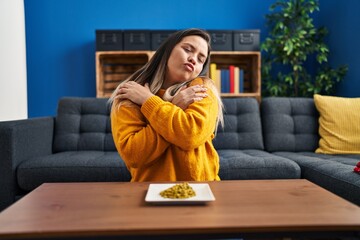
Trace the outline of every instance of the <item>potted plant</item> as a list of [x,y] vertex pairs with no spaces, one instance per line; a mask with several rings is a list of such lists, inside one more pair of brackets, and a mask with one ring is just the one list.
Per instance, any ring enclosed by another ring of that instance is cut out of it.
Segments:
[[[319,11],[319,4],[317,0],[277,0],[270,8],[271,13],[266,15],[267,24],[270,28],[269,35],[261,45],[261,50],[263,50],[262,76],[263,82],[263,94],[266,96],[282,96],[305,97],[311,97],[316,93],[330,95],[334,93],[336,83],[342,81],[346,74],[348,69],[347,65],[343,65],[335,69],[331,68],[328,63],[328,59],[329,49],[323,40],[328,33],[325,27],[315,28],[311,14],[315,11]],[[310,61],[315,59],[316,72],[311,74],[306,67],[313,65]]]

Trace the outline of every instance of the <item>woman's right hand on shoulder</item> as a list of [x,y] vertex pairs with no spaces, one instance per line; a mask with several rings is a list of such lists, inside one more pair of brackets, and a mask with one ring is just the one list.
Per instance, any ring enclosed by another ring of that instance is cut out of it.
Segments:
[[204,98],[208,96],[207,93],[207,88],[206,88],[202,85],[195,85],[189,87],[185,86],[180,90],[178,94],[175,95],[171,102],[175,105],[179,107],[184,110],[192,103],[196,101],[200,101]]

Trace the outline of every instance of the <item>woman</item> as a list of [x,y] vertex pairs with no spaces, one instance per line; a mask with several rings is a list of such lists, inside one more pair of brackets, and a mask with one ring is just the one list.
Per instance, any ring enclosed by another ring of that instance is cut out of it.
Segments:
[[219,167],[219,157],[212,143],[218,123],[223,123],[222,104],[219,94],[211,79],[205,77],[210,63],[210,37],[205,31],[198,29],[187,29],[173,34],[160,46],[150,61],[119,85],[110,98],[112,105],[111,117],[112,133],[117,150],[129,169],[133,181],[207,181],[220,180],[218,175]]

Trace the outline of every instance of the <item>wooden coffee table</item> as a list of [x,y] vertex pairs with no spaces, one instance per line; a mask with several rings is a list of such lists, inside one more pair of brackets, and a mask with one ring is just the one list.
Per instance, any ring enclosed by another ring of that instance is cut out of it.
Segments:
[[181,239],[232,238],[236,237],[245,238],[315,237],[315,239],[342,236],[356,238],[360,237],[360,207],[350,203],[306,180],[252,180],[248,181],[232,181],[208,182],[216,200],[203,205],[190,205],[162,206],[145,203],[145,196],[150,183],[51,183],[42,185],[8,208],[0,213],[0,238],[14,239],[19,238],[47,238],[86,237],[86,239],[167,239]]

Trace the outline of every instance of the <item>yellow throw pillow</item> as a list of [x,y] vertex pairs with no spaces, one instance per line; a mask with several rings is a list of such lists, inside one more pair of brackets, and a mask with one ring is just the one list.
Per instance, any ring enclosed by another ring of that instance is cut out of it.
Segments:
[[360,98],[349,98],[326,96],[315,94],[314,99],[315,105],[320,114],[319,123],[319,133],[320,137],[319,146],[315,153],[333,154],[360,154]]

